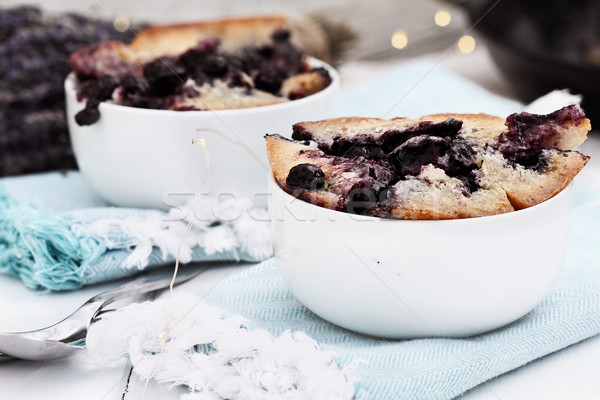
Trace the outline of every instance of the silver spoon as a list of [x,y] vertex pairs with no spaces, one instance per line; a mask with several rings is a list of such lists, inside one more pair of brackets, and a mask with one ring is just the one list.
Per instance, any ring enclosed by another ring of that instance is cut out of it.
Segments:
[[[112,290],[101,293],[88,300],[70,315],[61,321],[48,327],[37,330],[24,332],[0,332],[0,361],[5,361],[9,359],[40,360],[51,360],[69,357],[82,350],[85,346],[85,339],[89,326],[100,319],[104,313],[115,310],[104,308],[120,299],[130,303],[152,299],[169,287],[172,278],[160,279],[149,277],[144,277]],[[178,276],[175,282],[175,286],[183,283],[204,272],[206,268]]]

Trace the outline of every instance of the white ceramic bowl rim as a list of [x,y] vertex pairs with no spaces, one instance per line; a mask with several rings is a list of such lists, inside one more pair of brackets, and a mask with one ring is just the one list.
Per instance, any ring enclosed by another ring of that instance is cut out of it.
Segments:
[[[155,109],[148,109],[137,107],[127,106],[114,103],[105,102],[101,102],[99,107],[100,111],[105,110],[127,110],[134,113],[140,113],[144,114],[153,113],[176,113],[183,116],[196,117],[200,114],[211,114],[222,115],[235,114],[242,115],[248,113],[252,113],[258,110],[265,111],[276,111],[288,107],[293,107],[298,104],[310,101],[329,94],[339,86],[340,78],[335,68],[325,62],[312,57],[307,57],[308,64],[313,67],[323,67],[328,71],[332,80],[330,84],[325,88],[318,92],[303,98],[282,103],[255,107],[242,108],[219,110],[198,110],[182,111]],[[76,91],[75,87],[76,77],[72,71],[65,80],[65,91],[71,95],[74,95]]]
[[470,218],[464,218],[440,220],[410,220],[387,218],[368,216],[357,214],[352,214],[323,207],[302,200],[291,195],[284,190],[275,179],[272,173],[269,173],[269,179],[275,188],[280,191],[288,200],[297,201],[304,203],[309,207],[319,207],[319,212],[323,212],[326,215],[330,215],[332,219],[339,215],[349,216],[365,221],[386,221],[406,223],[452,224],[463,223],[483,223],[483,221],[497,220],[509,218],[514,218],[525,214],[538,212],[550,206],[562,196],[566,196],[570,195],[570,189],[573,184],[573,180],[560,192],[551,198],[539,204],[526,208],[506,213]]

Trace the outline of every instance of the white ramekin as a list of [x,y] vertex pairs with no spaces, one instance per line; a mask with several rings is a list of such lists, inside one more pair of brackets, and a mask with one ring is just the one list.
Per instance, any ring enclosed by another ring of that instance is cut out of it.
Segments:
[[71,140],[79,168],[91,185],[104,198],[117,206],[148,207],[165,209],[183,204],[197,191],[206,167],[201,147],[192,143],[194,137],[205,139],[210,159],[209,174],[202,193],[213,195],[251,196],[256,204],[266,204],[266,180],[268,165],[263,136],[269,132],[290,136],[292,124],[300,121],[325,119],[336,115],[339,86],[339,75],[332,67],[317,59],[309,59],[310,66],[327,68],[332,78],[332,83],[322,91],[302,99],[275,105],[242,109],[211,111],[189,111],[151,110],[106,103],[100,105],[101,120],[90,126],[78,126],[73,118],[85,105],[76,98],[75,79],[72,73],[65,81],[67,116]]
[[549,292],[556,280],[562,265],[571,211],[573,188],[572,183],[559,194],[545,202],[527,209],[499,215],[468,219],[428,221],[420,220],[396,220],[354,215],[323,208],[295,198],[284,191],[271,176],[269,180],[270,191],[269,210],[272,226],[275,261],[285,281],[298,300],[321,317],[345,328],[365,334],[391,338],[436,337],[458,337],[474,335],[495,329],[514,321],[532,310]]

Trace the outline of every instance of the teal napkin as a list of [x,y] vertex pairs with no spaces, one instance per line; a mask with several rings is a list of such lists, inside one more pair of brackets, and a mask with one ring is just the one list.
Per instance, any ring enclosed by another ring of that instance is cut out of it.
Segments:
[[597,241],[600,236],[600,191],[577,182],[575,186],[575,205],[565,268],[553,291],[539,306],[519,320],[505,327],[486,334],[460,339],[381,340],[356,334],[331,324],[315,315],[297,301],[281,279],[273,260],[269,260],[222,283],[209,294],[206,301],[247,318],[258,328],[264,328],[277,336],[286,330],[302,330],[320,343],[323,348],[337,353],[337,361],[341,367],[352,367],[358,380],[356,385],[357,399],[374,400],[418,400],[451,399],[488,380],[544,356],[600,333],[600,254],[597,250]]
[[[65,174],[56,172],[0,179],[0,272],[21,279],[25,285],[33,289],[59,291],[76,289],[82,286],[117,279],[138,273],[142,270],[174,262],[177,246],[187,221],[174,221],[167,213],[155,210],[109,207],[90,187],[79,172],[72,171]],[[213,213],[208,213],[211,218],[196,222],[192,234],[197,234],[198,242],[189,245],[189,251],[183,259],[190,261],[262,261],[272,255],[267,222],[249,220],[217,221]],[[249,226],[255,228],[255,232],[248,232]],[[152,237],[147,231],[153,231],[156,237]],[[246,236],[238,229],[243,226]],[[171,232],[175,226],[180,230]]]

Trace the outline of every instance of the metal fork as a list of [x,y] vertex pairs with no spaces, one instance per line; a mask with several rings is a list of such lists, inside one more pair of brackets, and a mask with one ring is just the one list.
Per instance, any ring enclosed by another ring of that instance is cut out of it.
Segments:
[[[161,279],[150,276],[130,282],[115,289],[101,293],[91,298],[63,320],[51,326],[37,330],[24,332],[0,332],[0,362],[12,359],[35,360],[51,360],[69,357],[85,348],[85,339],[89,326],[100,319],[103,314],[115,310],[105,308],[114,302],[121,300],[131,303],[138,301],[151,300],[169,288],[171,278]],[[183,283],[203,273],[206,268],[184,274],[180,274],[175,281],[175,286]]]

